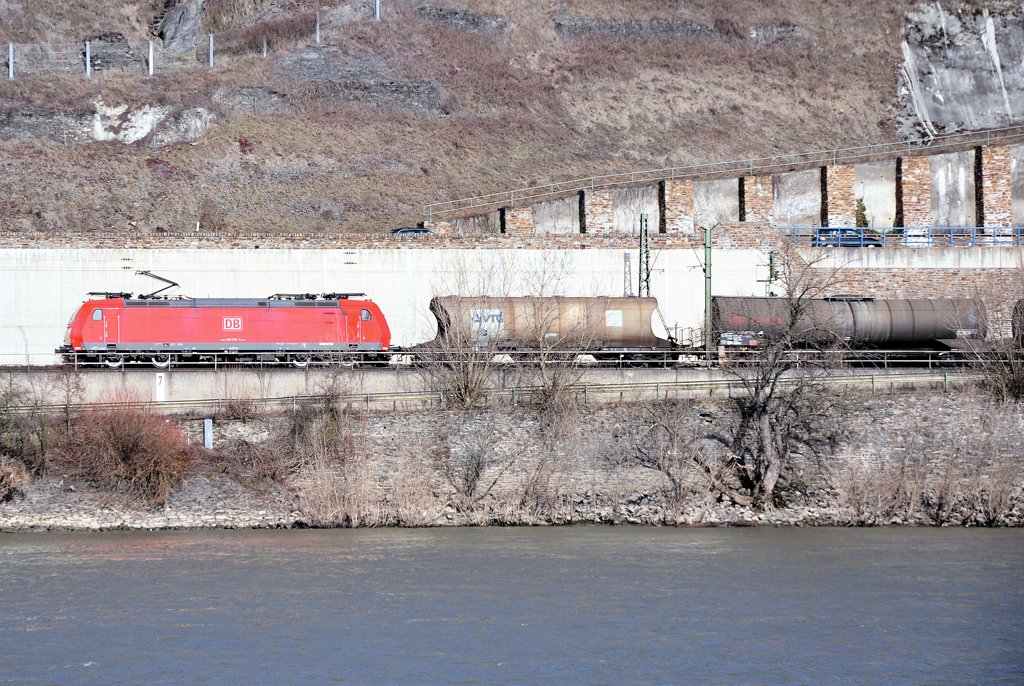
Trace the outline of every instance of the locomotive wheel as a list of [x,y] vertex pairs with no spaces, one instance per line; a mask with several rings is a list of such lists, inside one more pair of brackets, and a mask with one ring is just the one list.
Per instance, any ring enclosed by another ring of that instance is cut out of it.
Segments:
[[109,355],[103,357],[103,362],[108,368],[113,369],[117,369],[123,366],[125,360],[123,355]]
[[307,368],[310,363],[310,356],[293,355],[290,360],[292,365],[297,368],[302,369]]
[[153,367],[160,369],[166,369],[170,367],[171,363],[171,356],[170,352],[165,354],[155,355],[151,357],[150,361]]

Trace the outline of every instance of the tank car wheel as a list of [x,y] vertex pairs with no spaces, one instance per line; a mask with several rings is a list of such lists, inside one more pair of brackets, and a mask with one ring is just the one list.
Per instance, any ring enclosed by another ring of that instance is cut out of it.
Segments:
[[109,355],[103,357],[103,364],[110,369],[118,369],[122,367],[125,361],[124,355],[117,354],[119,355]]
[[639,368],[647,366],[648,360],[646,356],[640,353],[634,353],[624,356],[622,359],[622,366],[626,368]]
[[155,368],[160,369],[166,369],[170,367],[172,359],[171,354],[167,353],[168,354],[155,355],[150,358],[151,365]]

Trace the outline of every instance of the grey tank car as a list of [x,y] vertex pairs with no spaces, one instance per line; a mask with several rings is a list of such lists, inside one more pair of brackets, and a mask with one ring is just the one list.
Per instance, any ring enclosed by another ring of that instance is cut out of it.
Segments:
[[[985,337],[983,302],[977,299],[904,299],[882,300],[854,297],[803,300],[793,334],[799,341],[810,344],[838,339],[860,346],[886,348],[903,347],[956,348],[965,340]],[[714,297],[713,302],[713,325],[719,345],[751,347],[757,345],[758,339],[771,339],[783,333],[790,320],[791,301],[784,298],[743,297]]]

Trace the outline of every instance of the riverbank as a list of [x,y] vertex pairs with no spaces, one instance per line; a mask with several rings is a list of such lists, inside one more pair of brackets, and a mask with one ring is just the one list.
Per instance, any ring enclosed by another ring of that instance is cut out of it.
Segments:
[[[883,396],[851,393],[840,398],[841,415],[813,419],[835,429],[831,447],[793,454],[778,487],[775,507],[756,509],[724,499],[696,463],[693,451],[729,434],[728,399],[549,409],[507,407],[483,411],[360,412],[347,407],[310,407],[276,416],[256,416],[241,411],[215,420],[213,452],[200,450],[158,507],[123,484],[112,487],[75,473],[74,461],[56,461],[45,477],[22,481],[0,505],[0,531],[234,528],[616,524],[695,526],[823,526],[900,525],[1013,526],[1024,525],[1024,448],[1019,444],[1024,418],[1019,408],[993,404],[969,392],[918,392]],[[202,419],[179,420],[191,445],[202,445]],[[679,429],[669,437],[656,435],[655,427],[666,420]]]

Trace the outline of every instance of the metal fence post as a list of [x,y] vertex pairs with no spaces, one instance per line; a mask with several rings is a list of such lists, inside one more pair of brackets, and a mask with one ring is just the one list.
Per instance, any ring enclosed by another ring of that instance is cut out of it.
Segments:
[[380,18],[380,0],[375,0],[374,7],[374,20],[379,22]]
[[267,37],[265,36],[264,35],[262,42],[262,57],[266,59],[268,52],[267,41]]
[[315,37],[315,42],[320,45],[321,42],[321,34],[320,15],[319,8],[316,12]]
[[9,80],[13,80],[15,71],[14,62],[14,44],[9,42],[8,49],[8,76]]
[[85,72],[86,78],[91,78],[92,73],[91,66],[91,41],[85,41]]
[[208,66],[213,69],[214,66],[214,36],[211,32],[208,36]]
[[153,77],[154,73],[154,44],[151,39],[148,43],[148,75]]

